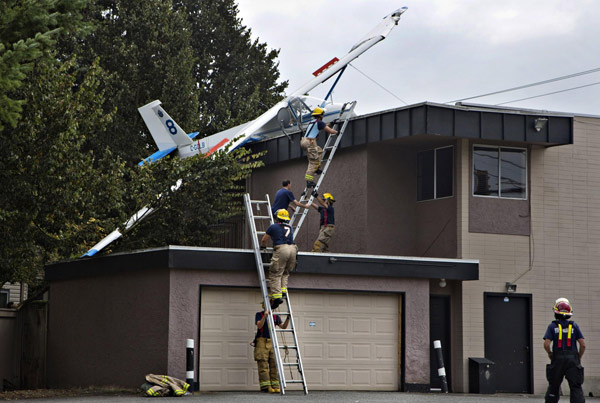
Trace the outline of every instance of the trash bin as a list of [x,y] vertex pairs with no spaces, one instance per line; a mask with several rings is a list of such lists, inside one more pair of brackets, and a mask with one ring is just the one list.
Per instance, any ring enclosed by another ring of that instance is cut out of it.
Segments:
[[469,360],[469,393],[490,394],[496,393],[496,377],[494,367],[495,363],[489,359],[483,358],[471,358]]

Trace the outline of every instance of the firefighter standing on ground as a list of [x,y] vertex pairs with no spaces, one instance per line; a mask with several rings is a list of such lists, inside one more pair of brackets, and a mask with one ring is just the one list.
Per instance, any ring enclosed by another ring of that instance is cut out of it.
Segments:
[[312,205],[320,214],[320,231],[318,237],[313,246],[312,252],[324,252],[328,251],[330,241],[335,231],[335,217],[333,204],[335,200],[331,193],[324,193],[322,200],[315,191],[313,194],[321,206],[314,203]]
[[287,285],[290,272],[296,265],[297,246],[294,244],[292,227],[287,224],[290,220],[288,211],[284,209],[277,210],[275,218],[276,222],[268,227],[261,241],[261,247],[266,247],[266,242],[272,238],[274,251],[270,263],[268,281],[272,309],[276,309],[283,301],[283,294],[287,292]]
[[322,158],[323,152],[322,148],[317,145],[317,137],[323,132],[330,134],[337,134],[338,132],[327,125],[323,120],[325,110],[320,107],[316,107],[310,115],[315,119],[309,123],[306,133],[302,139],[300,144],[302,149],[307,153],[308,163],[308,167],[305,176],[308,188],[316,187],[314,175],[321,173],[320,169],[320,162]]
[[[257,331],[255,341],[254,358],[257,363],[260,388],[262,392],[276,393],[280,393],[280,387],[278,373],[275,360],[274,352],[267,319],[269,312],[267,308],[262,312],[255,313],[255,322],[257,327]],[[289,314],[283,324],[281,318],[277,315],[273,315],[275,325],[280,327],[285,330],[289,323]]]
[[[579,327],[575,322],[569,320],[572,314],[572,308],[567,298],[558,298],[555,303],[553,310],[556,319],[548,327],[544,336],[544,348],[551,360],[546,369],[546,374],[549,385],[545,397],[545,403],[554,403],[559,401],[559,392],[563,377],[567,379],[570,389],[570,403],[576,403],[586,402],[582,390],[582,384],[584,380],[584,371],[581,365],[581,359],[586,348],[585,340]],[[576,345],[579,344],[579,351]]]

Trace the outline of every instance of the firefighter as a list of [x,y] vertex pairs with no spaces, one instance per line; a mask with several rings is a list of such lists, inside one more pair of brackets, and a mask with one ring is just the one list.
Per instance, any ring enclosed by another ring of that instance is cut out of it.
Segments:
[[293,237],[293,230],[288,224],[290,219],[288,211],[284,209],[279,209],[276,213],[275,218],[276,222],[268,227],[261,241],[261,248],[266,247],[266,242],[272,238],[274,251],[270,262],[269,269],[268,283],[271,301],[271,308],[276,309],[283,301],[283,294],[287,292],[287,287],[290,271],[295,267],[296,263],[297,247],[294,242]]
[[275,218],[277,210],[282,209],[286,209],[293,204],[304,208],[309,208],[309,205],[298,202],[291,191],[291,182],[288,178],[282,181],[282,188],[277,191],[275,197],[274,201],[272,205],[272,214]]
[[315,203],[312,203],[312,207],[316,209],[320,214],[320,229],[318,237],[313,246],[312,252],[324,252],[328,251],[329,243],[335,231],[335,217],[333,204],[335,200],[331,193],[324,193],[322,200],[318,195],[318,193],[314,192],[313,193],[314,198],[319,202],[320,206]]
[[575,322],[569,320],[572,315],[572,308],[567,298],[560,298],[555,301],[553,309],[555,320],[550,323],[544,336],[544,348],[552,362],[546,366],[546,375],[549,385],[545,397],[545,403],[551,403],[558,402],[560,388],[563,378],[567,379],[570,389],[570,403],[585,403],[582,387],[584,379],[584,370],[580,362],[586,348],[585,340],[579,327]]
[[[268,309],[264,309],[264,301],[262,305],[264,312],[257,312],[255,315],[255,321],[257,328],[255,340],[254,358],[257,363],[260,389],[262,392],[275,393],[280,393],[280,387],[278,373],[267,318],[269,314]],[[289,323],[289,314],[283,324],[281,318],[277,315],[273,315],[275,325],[285,330]]]
[[323,152],[322,148],[317,143],[318,135],[324,132],[330,134],[337,134],[338,132],[327,125],[323,120],[325,110],[320,107],[316,107],[313,111],[311,115],[314,119],[309,124],[306,132],[300,143],[301,148],[306,151],[308,162],[308,167],[305,175],[305,179],[307,182],[307,188],[311,188],[316,186],[313,175],[321,173],[320,166],[320,162],[322,158]]

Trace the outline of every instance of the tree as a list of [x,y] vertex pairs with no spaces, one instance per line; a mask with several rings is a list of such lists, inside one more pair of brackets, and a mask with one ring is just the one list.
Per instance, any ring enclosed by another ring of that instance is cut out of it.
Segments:
[[48,57],[47,52],[53,46],[58,35],[62,32],[81,32],[87,27],[82,23],[79,11],[86,6],[88,0],[34,0],[26,2],[14,0],[5,0],[0,3],[0,132],[2,132],[6,124],[14,128],[19,120],[21,115],[24,99],[20,98],[17,91],[21,86],[28,72],[32,70],[34,61],[43,57]]
[[[242,195],[245,190],[245,181],[254,169],[264,165],[260,158],[262,154],[254,154],[243,148],[231,152],[219,151],[208,158],[200,155],[184,159],[175,158],[162,160],[137,170],[132,184],[136,185],[132,192],[138,196],[138,206],[152,206],[156,210],[151,217],[143,221],[119,243],[116,250],[127,250],[175,244],[193,246],[210,245],[214,240],[218,224],[243,212]],[[180,183],[179,188],[174,192],[173,185]]]
[[212,1],[186,0],[174,0],[175,6],[185,10],[191,29],[191,42],[197,61],[194,67],[194,74],[198,90],[200,123],[199,130],[202,134],[211,134],[246,122],[255,118],[272,106],[282,98],[287,82],[278,83],[279,76],[277,58],[279,51],[275,50],[267,51],[267,44],[251,40],[251,30],[241,24],[238,14],[238,9],[233,0]]
[[84,146],[87,136],[98,131],[113,118],[102,110],[103,98],[102,85],[104,72],[94,63],[79,83],[74,73],[76,62],[72,59],[58,66],[51,59],[44,61],[38,60],[22,86],[24,104],[21,119],[12,131],[6,130],[3,137],[4,145],[0,150],[0,181],[5,189],[11,189],[0,194],[0,230],[4,235],[0,248],[0,285],[5,281],[35,283],[44,264],[49,262],[74,256],[80,252],[87,239],[100,236],[106,227],[110,228],[125,219],[122,192],[125,187],[124,163],[106,152],[102,158],[96,158],[93,152],[85,150]]
[[89,146],[98,152],[106,146],[132,166],[151,153],[155,147],[136,108],[159,98],[183,128],[193,128],[198,108],[198,100],[192,71],[195,60],[190,43],[190,30],[184,15],[173,10],[170,1],[156,0],[96,0],[86,14],[86,19],[94,22],[97,28],[85,41],[61,43],[63,54],[76,53],[83,67],[99,56],[102,68],[111,74],[111,80],[107,83],[105,111],[116,109],[116,115],[112,122],[90,142]]

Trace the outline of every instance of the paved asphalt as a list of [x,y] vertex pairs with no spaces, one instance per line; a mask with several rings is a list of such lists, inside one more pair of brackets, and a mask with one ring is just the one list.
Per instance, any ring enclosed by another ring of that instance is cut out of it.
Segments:
[[[150,401],[175,400],[184,402],[221,403],[262,403],[279,401],[289,403],[305,402],[342,403],[458,403],[502,403],[525,402],[544,402],[543,396],[503,394],[489,395],[459,394],[446,394],[436,393],[424,394],[389,392],[361,392],[319,391],[311,392],[305,396],[301,392],[291,391],[284,396],[276,395],[270,395],[258,392],[217,392],[211,393],[205,392],[178,398],[171,397],[152,399]],[[69,403],[82,402],[87,403],[122,402],[126,403],[149,402],[147,397],[127,395],[129,396],[89,396],[35,399],[19,400],[11,400],[11,402],[65,402]],[[600,402],[600,398],[588,398],[586,402]],[[564,396],[561,401],[568,402],[570,397]]]

